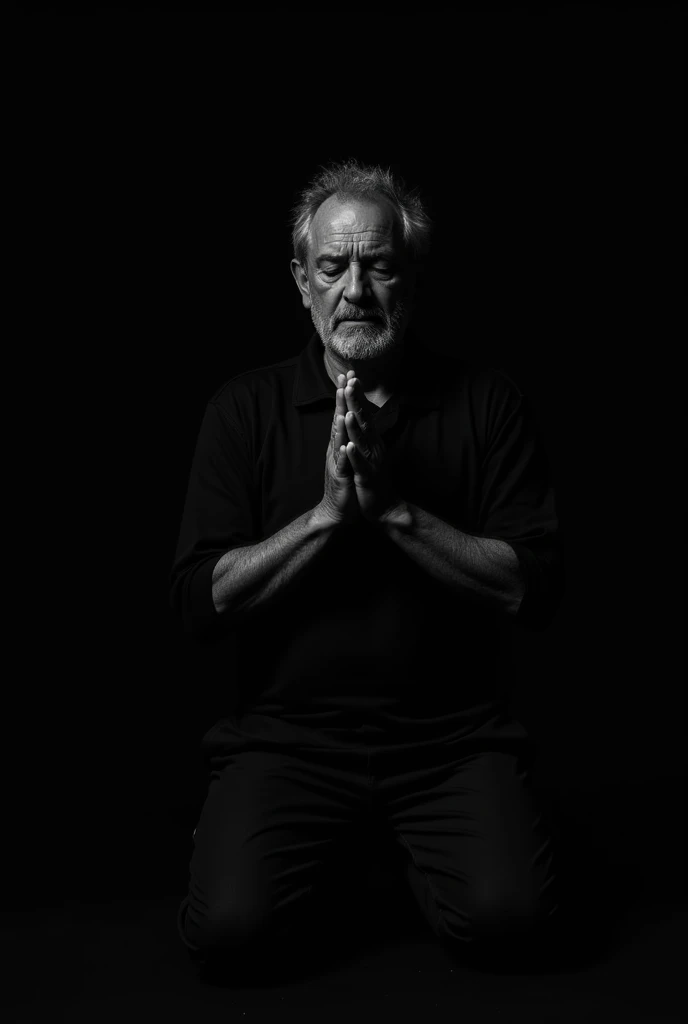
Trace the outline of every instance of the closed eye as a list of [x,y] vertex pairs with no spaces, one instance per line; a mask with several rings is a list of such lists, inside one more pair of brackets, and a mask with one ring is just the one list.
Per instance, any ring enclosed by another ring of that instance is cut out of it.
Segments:
[[[391,276],[393,272],[390,268],[382,266],[376,266],[372,268],[375,272],[389,276]],[[335,269],[321,271],[324,275],[329,277],[338,275],[341,271],[340,267]]]

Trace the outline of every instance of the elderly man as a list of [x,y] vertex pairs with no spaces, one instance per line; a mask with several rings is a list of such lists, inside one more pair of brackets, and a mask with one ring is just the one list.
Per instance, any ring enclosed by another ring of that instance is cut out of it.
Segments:
[[529,785],[533,747],[524,727],[506,712],[506,639],[511,623],[538,630],[548,623],[559,601],[563,573],[561,536],[541,442],[523,394],[506,375],[430,349],[409,328],[420,273],[426,266],[431,224],[421,199],[389,172],[350,161],[321,169],[294,208],[292,273],[316,329],[300,355],[233,377],[207,403],[195,452],[171,583],[171,602],[190,634],[213,646],[231,643],[236,662],[227,665],[226,687],[235,682],[234,699],[201,743],[212,777],[194,837],[189,889],[177,917],[182,940],[198,962],[233,964],[279,935],[287,945],[293,923],[311,905],[333,856],[356,824],[376,819],[395,841],[413,896],[438,938],[460,952],[513,953],[558,918],[552,850]]

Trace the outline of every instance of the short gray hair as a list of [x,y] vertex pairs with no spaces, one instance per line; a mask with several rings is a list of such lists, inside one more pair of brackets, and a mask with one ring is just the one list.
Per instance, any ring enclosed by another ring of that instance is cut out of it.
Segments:
[[356,199],[373,200],[381,196],[391,203],[400,220],[403,240],[407,253],[415,265],[421,266],[428,254],[431,242],[432,222],[425,205],[416,189],[409,189],[403,179],[378,165],[362,165],[353,158],[323,167],[300,194],[291,212],[292,240],[294,257],[302,266],[306,266],[309,247],[311,224],[317,210],[325,200],[334,194],[339,200]]

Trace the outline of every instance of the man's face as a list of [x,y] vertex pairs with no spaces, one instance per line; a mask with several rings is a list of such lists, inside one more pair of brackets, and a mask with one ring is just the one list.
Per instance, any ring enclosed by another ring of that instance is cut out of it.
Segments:
[[308,274],[293,260],[292,270],[302,295],[304,306],[310,310],[313,323],[325,346],[347,361],[383,358],[400,345],[409,320],[412,302],[412,275],[403,246],[400,227],[392,207],[385,201],[339,201],[332,195],[318,209],[311,225],[311,245],[308,258]]

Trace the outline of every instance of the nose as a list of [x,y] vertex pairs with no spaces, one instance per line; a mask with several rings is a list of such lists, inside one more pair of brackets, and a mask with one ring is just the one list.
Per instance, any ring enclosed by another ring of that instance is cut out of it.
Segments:
[[352,264],[347,271],[343,296],[345,300],[355,304],[359,303],[365,294],[369,293],[368,285],[360,269],[356,264]]

